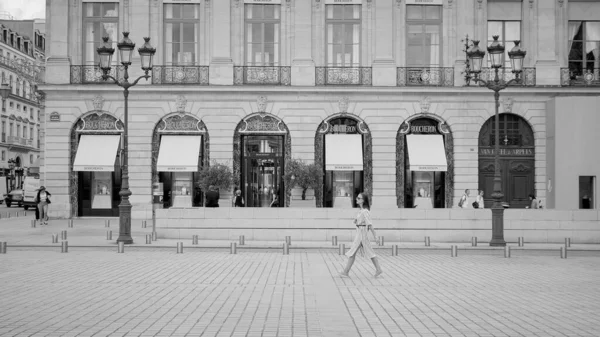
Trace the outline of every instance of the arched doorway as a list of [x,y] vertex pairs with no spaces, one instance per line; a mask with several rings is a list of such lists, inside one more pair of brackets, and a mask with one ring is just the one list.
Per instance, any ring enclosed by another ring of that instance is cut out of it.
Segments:
[[[199,185],[199,176],[197,172],[205,165],[209,164],[209,134],[203,121],[191,114],[186,112],[182,111],[170,113],[159,120],[153,131],[152,144],[152,184],[157,187],[152,193],[162,194],[162,208],[179,207],[203,207],[204,194]],[[177,156],[171,156],[170,153],[177,153]],[[185,107],[185,104],[179,104],[179,107]]]
[[453,143],[452,133],[446,122],[436,115],[428,114],[414,115],[403,122],[398,131],[396,141],[396,183],[397,207],[402,208],[451,208],[453,200],[454,176]]
[[319,125],[315,137],[315,163],[324,169],[325,174],[322,187],[315,191],[317,207],[349,208],[356,207],[356,198],[357,194],[364,191],[372,195],[373,190],[372,183],[372,140],[369,128],[364,121],[355,116],[344,113],[338,113],[327,118]]
[[283,178],[285,163],[291,159],[291,141],[289,130],[283,121],[276,116],[268,113],[252,113],[238,123],[234,132],[233,151],[233,174],[239,181],[237,188],[241,189],[246,207],[283,207],[288,206],[291,195],[291,187],[285,186]]
[[[507,203],[511,208],[523,208],[529,205],[528,195],[535,192],[535,147],[533,130],[529,124],[520,116],[508,113],[499,114],[500,164],[499,162],[502,184],[503,202]],[[493,201],[491,195],[493,191],[493,181],[495,170],[495,117],[491,116],[483,125],[479,134],[479,189],[484,191],[485,208],[491,208]]]

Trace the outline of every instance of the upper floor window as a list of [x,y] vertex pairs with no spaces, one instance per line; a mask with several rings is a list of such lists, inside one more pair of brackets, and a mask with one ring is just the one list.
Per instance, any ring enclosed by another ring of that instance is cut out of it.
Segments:
[[588,70],[593,71],[599,71],[600,67],[600,21],[569,21],[568,32],[569,44],[568,48],[569,52],[568,60],[569,64],[569,70],[574,77],[580,77]]
[[[493,35],[499,35],[498,41],[505,46],[505,52],[503,56],[503,60],[504,68],[508,69],[511,68],[511,62],[508,53],[514,46],[514,40],[521,40],[521,21],[488,21],[488,39],[486,47],[490,45],[493,41]],[[491,60],[488,52],[488,57],[487,61],[488,67],[491,67]]]
[[33,108],[30,108],[30,118],[33,120],[34,117]]
[[[107,36],[115,49],[118,35],[118,3],[102,2],[97,3],[83,3],[83,28],[84,32],[83,37],[83,60],[85,64],[95,65],[99,64],[99,57],[96,50],[103,42],[102,37]],[[116,52],[112,60],[116,65],[117,61]]]
[[361,19],[361,5],[326,5],[326,44],[327,66],[351,67],[360,65]]
[[199,5],[195,4],[164,4],[165,48],[165,64],[170,65],[195,65],[198,61],[198,17]]
[[437,67],[441,65],[442,49],[441,41],[442,21],[442,6],[406,5],[406,11],[407,41],[407,66],[426,66]]
[[33,140],[34,134],[33,128],[31,126],[30,131],[29,136],[30,134],[30,139]]
[[280,5],[246,4],[245,9],[246,37],[246,64],[253,66],[275,66],[279,65],[280,49]]

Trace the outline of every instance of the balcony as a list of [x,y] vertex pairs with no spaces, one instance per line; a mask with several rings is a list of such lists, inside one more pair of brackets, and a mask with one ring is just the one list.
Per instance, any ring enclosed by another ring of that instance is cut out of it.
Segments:
[[[536,68],[523,68],[523,69],[520,75],[521,80],[521,84],[514,84],[512,85],[529,86],[536,86]],[[495,72],[493,68],[482,68],[479,78],[486,81],[493,81],[495,76]],[[498,73],[500,80],[509,81],[515,78],[515,74],[513,73],[511,69],[507,69],[501,68]],[[483,86],[483,84],[481,83],[478,85]]]
[[600,86],[600,68],[587,68],[584,73],[581,69],[561,68],[561,86]]
[[397,86],[437,86],[450,87],[454,86],[454,68],[450,67],[397,67]]
[[[103,84],[108,82],[102,79],[103,72],[98,65],[71,65],[70,68],[70,84]],[[110,70],[109,75],[110,75],[116,78],[120,81],[124,81],[124,66],[120,65],[113,65]]]
[[168,66],[154,66],[152,72],[152,84],[184,84],[207,85],[209,84],[209,66],[199,66],[187,65],[183,66],[175,65],[170,65]]
[[372,86],[372,67],[315,67],[315,82],[317,86],[328,85],[341,85]]
[[39,83],[43,82],[45,74],[45,70],[44,66],[43,66],[28,62],[24,62],[20,60],[14,59],[9,59],[4,56],[0,56],[0,64],[16,72],[19,76],[28,80],[32,82]]
[[33,140],[20,137],[12,136],[8,136],[7,139],[6,143],[9,144],[14,145],[18,145],[28,147],[32,147],[33,145]]
[[291,85],[291,67],[287,66],[234,66],[234,85],[280,85],[287,86]]

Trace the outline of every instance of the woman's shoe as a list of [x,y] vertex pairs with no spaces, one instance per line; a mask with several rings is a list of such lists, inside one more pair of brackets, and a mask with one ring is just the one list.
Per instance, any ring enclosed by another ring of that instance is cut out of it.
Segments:
[[345,272],[344,273],[343,271],[339,273],[339,276],[342,277],[349,277],[349,274]]
[[376,272],[374,275],[375,279],[376,278],[382,274],[384,272],[381,270],[377,271]]

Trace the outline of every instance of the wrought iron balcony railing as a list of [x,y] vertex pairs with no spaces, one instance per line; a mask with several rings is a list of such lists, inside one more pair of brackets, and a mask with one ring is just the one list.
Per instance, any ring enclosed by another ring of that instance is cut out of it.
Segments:
[[450,67],[397,67],[397,86],[440,86],[449,87],[454,86],[454,68]]
[[561,86],[600,86],[600,68],[586,69],[585,70],[579,69],[561,68]]
[[324,85],[353,85],[372,86],[372,67],[316,67],[315,72],[315,82],[317,86]]
[[158,66],[154,65],[152,72],[152,84],[184,84],[205,85],[209,85],[209,66],[181,65],[166,65]]
[[[535,68],[523,68],[523,69],[520,75],[521,80],[520,84],[515,84],[513,85],[528,86],[536,86],[536,72]],[[479,78],[483,80],[488,81],[494,80],[495,72],[493,68],[482,68]],[[515,74],[509,69],[501,68],[499,71],[499,75],[500,80],[509,81],[515,78]],[[483,86],[484,84],[480,82],[479,85]]]
[[0,56],[0,64],[4,65],[14,71],[21,76],[29,81],[37,83],[43,82],[45,74],[45,67],[41,65],[30,62],[23,62],[22,60],[14,59],[10,59],[4,56]]
[[28,139],[20,137],[12,136],[8,136],[7,139],[7,143],[10,144],[27,146],[31,146],[33,145],[33,141],[30,139]]
[[[102,84],[107,82],[102,79],[103,72],[98,65],[70,65],[70,84]],[[110,70],[109,75],[110,75],[116,78],[120,81],[124,81],[124,66],[120,65],[113,65]]]
[[261,85],[282,85],[287,86],[291,85],[291,67],[287,66],[234,66],[234,85],[254,84]]

